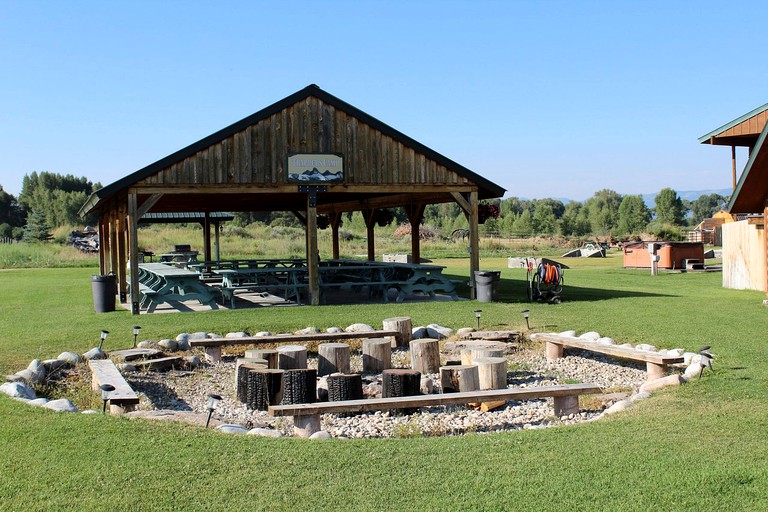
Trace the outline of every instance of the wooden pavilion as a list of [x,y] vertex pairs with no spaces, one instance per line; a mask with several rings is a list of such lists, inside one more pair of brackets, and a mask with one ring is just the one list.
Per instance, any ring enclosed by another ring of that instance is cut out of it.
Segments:
[[[470,229],[470,270],[472,293],[474,298],[474,271],[479,269],[478,200],[502,197],[506,190],[314,85],[310,85],[274,104],[93,193],[82,207],[79,213],[98,212],[101,237],[100,268],[102,273],[114,272],[117,276],[119,297],[124,297],[129,283],[134,314],[138,312],[138,258],[129,257],[138,253],[137,221],[148,212],[202,212],[205,238],[210,241],[210,213],[224,211],[292,211],[306,227],[307,255],[317,255],[317,215],[329,216],[333,239],[333,258],[339,257],[339,228],[342,212],[362,211],[367,227],[368,260],[375,260],[374,228],[380,208],[404,207],[412,229],[412,262],[420,261],[419,228],[426,205],[456,201],[468,218]],[[307,257],[310,303],[319,305],[318,262],[316,257]],[[208,241],[204,248],[206,261],[212,259]]]
[[[768,144],[765,139],[768,135],[768,104],[765,104],[699,138],[700,143],[731,146],[733,185],[734,190],[727,207],[728,212],[738,221],[723,225],[723,286],[729,288],[754,289],[768,292],[768,239],[765,235],[765,227],[768,223]],[[736,146],[748,147],[748,159],[740,177],[736,181]]]

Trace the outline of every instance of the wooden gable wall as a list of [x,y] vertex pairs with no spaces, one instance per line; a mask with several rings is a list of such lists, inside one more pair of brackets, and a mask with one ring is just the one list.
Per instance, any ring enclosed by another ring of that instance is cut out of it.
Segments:
[[746,136],[759,136],[768,121],[768,111],[764,111],[759,113],[728,129],[717,135],[715,138],[737,137]]
[[459,185],[470,184],[468,180],[345,112],[330,105],[313,96],[310,96],[176,163],[141,181],[136,185],[233,185],[244,184],[270,186],[286,183],[287,154],[291,152],[304,153],[341,153],[344,157],[345,185],[414,185]]

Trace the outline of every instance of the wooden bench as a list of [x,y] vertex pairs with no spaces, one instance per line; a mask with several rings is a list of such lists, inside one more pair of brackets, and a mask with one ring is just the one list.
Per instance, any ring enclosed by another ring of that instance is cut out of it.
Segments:
[[100,386],[104,384],[112,385],[115,389],[107,394],[107,398],[110,403],[110,414],[121,414],[132,411],[139,403],[139,398],[125,380],[120,372],[112,361],[108,359],[90,360],[88,364],[92,374],[92,388],[97,391],[101,392]]
[[357,413],[371,411],[438,406],[479,402],[488,402],[496,400],[522,400],[554,398],[554,414],[559,417],[565,415],[579,413],[578,397],[583,394],[591,394],[603,392],[600,387],[592,384],[569,384],[562,385],[464,392],[371,399],[367,399],[317,403],[269,406],[268,411],[271,416],[292,416],[297,436],[307,437],[319,429],[320,414],[329,413]]
[[685,360],[682,356],[669,356],[660,354],[656,352],[643,351],[638,349],[607,344],[603,344],[578,338],[553,334],[537,334],[534,339],[544,341],[546,345],[546,353],[548,361],[562,357],[564,348],[572,348],[604,354],[623,359],[647,363],[647,380],[652,380],[665,376],[667,369],[667,365],[681,363]]
[[231,309],[236,309],[235,291],[247,291],[257,293],[270,293],[270,290],[278,290],[282,292],[285,300],[290,300],[292,297],[298,305],[301,305],[301,289],[308,285],[300,283],[296,284],[286,283],[274,284],[252,283],[229,286],[222,286],[219,288],[221,292],[223,301],[229,301]]
[[221,348],[230,346],[283,343],[314,342],[334,341],[354,339],[375,338],[394,337],[399,345],[407,344],[408,340],[403,340],[403,334],[397,330],[377,330],[379,331],[303,334],[281,335],[231,338],[219,338],[200,340],[189,340],[191,348],[200,348],[204,350],[206,359],[212,362],[221,361]]

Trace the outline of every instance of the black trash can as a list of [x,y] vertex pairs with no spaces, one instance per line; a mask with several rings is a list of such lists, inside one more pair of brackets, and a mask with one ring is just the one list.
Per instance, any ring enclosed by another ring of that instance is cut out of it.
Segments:
[[476,297],[479,302],[491,302],[495,299],[500,279],[500,271],[475,271],[474,275],[476,288]]
[[92,275],[92,287],[94,306],[95,311],[99,313],[115,311],[117,286],[116,285],[116,278],[115,274],[108,274],[106,275]]

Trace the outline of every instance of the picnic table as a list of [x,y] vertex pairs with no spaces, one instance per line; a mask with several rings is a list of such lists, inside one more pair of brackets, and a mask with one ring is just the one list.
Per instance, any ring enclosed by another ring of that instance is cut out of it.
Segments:
[[283,266],[279,267],[265,267],[244,268],[214,269],[212,273],[222,278],[221,291],[224,300],[229,300],[232,309],[236,308],[235,291],[269,292],[276,290],[280,291],[286,300],[294,299],[297,304],[301,304],[301,289],[307,286],[301,278],[307,270],[302,267]]
[[214,309],[218,309],[215,290],[201,281],[197,273],[189,270],[162,263],[141,263],[139,267],[139,279],[141,299],[139,306],[152,313],[160,303],[169,303],[180,309],[189,309],[182,305],[182,301],[195,300]]

